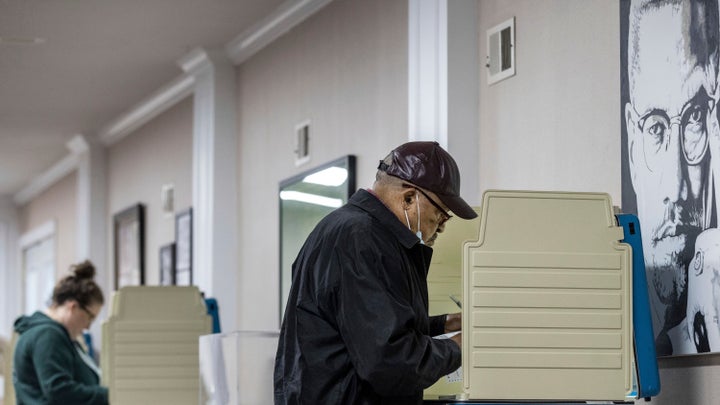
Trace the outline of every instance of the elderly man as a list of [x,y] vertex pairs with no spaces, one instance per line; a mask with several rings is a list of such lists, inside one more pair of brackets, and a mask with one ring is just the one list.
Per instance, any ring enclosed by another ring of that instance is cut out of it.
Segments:
[[324,218],[309,236],[293,265],[293,281],[281,331],[275,366],[275,404],[417,404],[422,402],[422,390],[461,365],[460,333],[449,339],[432,339],[433,335],[460,330],[459,314],[429,318],[426,277],[435,240],[453,214],[465,219],[477,217],[475,211],[459,196],[460,174],[454,159],[435,142],[409,142],[393,150],[380,164],[372,190],[361,190],[352,196],[349,203]]
[[711,199],[709,139],[717,129],[718,23],[718,1],[685,0],[657,1],[632,1],[629,18],[627,69],[630,101],[625,105],[629,165],[632,184],[637,197],[638,216],[643,227],[643,247],[651,289],[650,293],[658,353],[662,355],[694,352],[698,349],[690,337],[684,324],[688,304],[687,267],[693,256],[695,239],[705,228],[716,226],[717,219]]

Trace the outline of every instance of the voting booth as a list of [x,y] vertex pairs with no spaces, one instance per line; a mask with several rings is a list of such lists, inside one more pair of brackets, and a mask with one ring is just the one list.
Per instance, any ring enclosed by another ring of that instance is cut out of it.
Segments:
[[634,216],[616,215],[609,195],[602,193],[577,193],[492,190],[485,192],[477,220],[450,222],[436,244],[428,281],[431,314],[462,312],[463,354],[461,370],[440,380],[424,392],[426,400],[486,403],[494,401],[511,402],[567,402],[606,401],[622,402],[657,395],[660,389],[648,303],[639,224]]
[[205,302],[197,287],[159,286],[133,286],[121,288],[113,294],[109,316],[102,326],[102,383],[109,388],[110,404],[197,404],[200,395],[199,378],[199,337],[212,332],[212,319],[207,313]]

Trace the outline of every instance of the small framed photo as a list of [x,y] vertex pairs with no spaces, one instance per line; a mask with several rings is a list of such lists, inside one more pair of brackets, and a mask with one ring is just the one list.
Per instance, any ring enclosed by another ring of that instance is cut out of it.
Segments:
[[160,247],[159,254],[160,285],[164,285],[168,286],[175,285],[175,261],[176,257],[175,248],[175,243],[170,243]]
[[176,214],[175,223],[176,248],[175,277],[175,285],[193,285],[192,262],[192,243],[193,233],[192,208],[189,208]]
[[144,285],[145,281],[144,254],[144,205],[139,203],[121,211],[113,216],[114,262],[114,286],[116,290],[124,286],[133,285]]

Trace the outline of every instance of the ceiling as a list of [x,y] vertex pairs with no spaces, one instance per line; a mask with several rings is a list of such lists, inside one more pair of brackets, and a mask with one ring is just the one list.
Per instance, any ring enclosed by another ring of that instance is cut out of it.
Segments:
[[105,126],[151,94],[183,73],[177,61],[196,47],[221,48],[258,21],[269,15],[282,4],[281,0],[0,0],[0,196],[11,196],[24,188],[33,179],[50,168],[69,153],[66,143],[78,133],[92,139]]

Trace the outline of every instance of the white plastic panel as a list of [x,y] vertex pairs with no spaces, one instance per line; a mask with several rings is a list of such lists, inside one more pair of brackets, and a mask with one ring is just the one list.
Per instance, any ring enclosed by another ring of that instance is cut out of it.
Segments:
[[618,241],[623,237],[622,229],[616,226],[610,198],[608,194],[504,191],[488,191],[484,195],[478,241],[465,243],[463,254],[465,305],[463,309],[463,358],[464,392],[472,400],[582,400],[623,401],[631,388],[632,356],[631,251],[629,246]]
[[211,318],[207,315],[205,303],[197,287],[122,287],[114,294],[109,318],[102,324],[103,352],[102,362],[103,384],[109,387],[111,404],[167,403],[178,404],[197,404],[200,392],[199,379],[199,337],[212,332]]
[[[464,220],[455,218],[447,223],[444,232],[439,235],[433,248],[433,255],[428,276],[429,314],[433,315],[462,312],[460,308],[450,299],[451,295],[462,302],[462,279],[463,267],[462,262],[464,242],[477,239],[480,223],[479,215],[475,220]],[[442,396],[451,396],[456,395],[459,399],[463,391],[462,381],[451,380],[443,376],[437,383],[425,390],[424,395],[426,399],[436,399]],[[480,210],[478,206],[475,211],[480,215]]]

